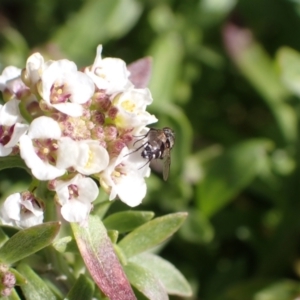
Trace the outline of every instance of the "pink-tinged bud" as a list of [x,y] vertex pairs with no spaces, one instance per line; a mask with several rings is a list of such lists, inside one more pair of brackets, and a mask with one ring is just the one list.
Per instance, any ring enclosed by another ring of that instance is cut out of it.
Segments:
[[1,294],[3,297],[7,297],[10,296],[10,295],[12,291],[12,289],[10,288],[5,288],[1,290]]
[[108,95],[103,91],[99,91],[97,92],[96,92],[93,98],[95,104],[100,111],[107,112],[111,105],[111,102]]
[[110,152],[112,155],[113,156],[117,156],[119,155],[121,151],[126,145],[122,140],[119,140],[115,141],[115,142],[111,144]]
[[73,136],[73,131],[74,133],[75,128],[73,123],[69,121],[66,121],[61,123],[63,130],[62,128],[62,132],[63,136],[69,136],[69,137]]
[[132,142],[133,138],[133,135],[132,134],[128,132],[128,133],[123,134],[121,137],[122,141],[126,144],[130,144],[128,143]]
[[91,130],[92,136],[93,137],[91,138],[96,139],[100,141],[103,141],[105,139],[105,135],[104,130],[102,126],[96,126]]
[[106,126],[104,129],[105,137],[107,141],[112,141],[116,139],[118,134],[117,128],[114,126]]
[[113,106],[109,109],[108,114],[108,115],[113,121],[116,117],[118,112],[118,108]]
[[103,125],[105,122],[105,115],[102,113],[98,111],[94,111],[92,116],[91,119],[95,124],[99,125]]
[[12,288],[14,287],[16,283],[16,279],[13,273],[9,272],[5,272],[7,273],[3,274],[2,280],[2,284],[7,288]]

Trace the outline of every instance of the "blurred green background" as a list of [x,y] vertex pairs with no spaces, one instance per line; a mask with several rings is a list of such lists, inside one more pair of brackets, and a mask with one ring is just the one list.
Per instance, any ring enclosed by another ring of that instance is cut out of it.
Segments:
[[[176,144],[173,153],[169,181],[163,182],[159,173],[154,173],[148,180],[148,196],[138,209],[154,211],[158,215],[179,211],[189,211],[189,217],[185,224],[172,240],[162,248],[161,255],[172,262],[187,278],[194,290],[193,299],[214,300],[280,300],[299,299],[300,295],[300,181],[298,132],[300,108],[300,43],[300,0],[55,0],[0,0],[0,70],[11,64],[23,68],[27,57],[35,50],[52,59],[67,58],[75,61],[79,67],[92,64],[97,44],[104,44],[103,56],[119,57],[129,63],[145,56],[153,57],[153,72],[150,87],[155,102],[148,109],[160,119],[156,127],[168,126],[176,130]],[[0,185],[1,197],[28,183],[29,178],[18,170],[0,171]],[[115,204],[113,210],[126,209],[120,204]]]

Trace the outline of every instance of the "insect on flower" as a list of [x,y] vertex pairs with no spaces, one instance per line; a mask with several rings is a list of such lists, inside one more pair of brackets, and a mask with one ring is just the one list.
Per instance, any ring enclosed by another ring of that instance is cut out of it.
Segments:
[[173,148],[175,141],[175,134],[173,130],[167,126],[162,129],[151,128],[141,139],[137,140],[134,144],[143,139],[147,139],[145,143],[142,144],[139,148],[134,151],[135,152],[143,148],[144,148],[141,154],[142,157],[148,160],[146,164],[150,163],[154,159],[164,159],[163,174],[163,180],[167,180],[169,173],[171,161],[171,149]]

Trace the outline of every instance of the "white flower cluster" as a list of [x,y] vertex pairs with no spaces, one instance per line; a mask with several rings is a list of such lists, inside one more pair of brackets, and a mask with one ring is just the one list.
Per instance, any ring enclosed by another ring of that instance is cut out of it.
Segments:
[[[22,70],[12,66],[5,68],[0,78],[0,89],[6,102],[0,106],[0,156],[20,155],[36,179],[49,182],[48,187],[56,193],[55,199],[61,208],[61,215],[69,222],[84,222],[92,209],[92,202],[97,198],[99,189],[95,181],[88,176],[98,179],[101,186],[109,195],[110,201],[118,197],[128,205],[133,207],[140,204],[146,193],[146,186],[144,178],[150,174],[149,167],[139,153],[127,154],[134,152],[133,148],[134,136],[141,136],[148,131],[146,126],[157,121],[155,117],[147,112],[146,108],[152,101],[150,90],[136,88],[129,79],[130,74],[123,60],[115,58],[101,58],[102,46],[98,46],[94,64],[79,71],[74,62],[65,59],[56,61],[44,61],[42,54],[36,53],[27,58],[26,68]],[[12,208],[17,218],[12,224],[27,227],[42,222],[40,215],[41,205],[26,204],[20,194],[8,197],[0,212],[3,223],[9,223]],[[25,210],[27,222],[19,221]],[[32,218],[28,218],[30,214],[38,217],[31,222]]]

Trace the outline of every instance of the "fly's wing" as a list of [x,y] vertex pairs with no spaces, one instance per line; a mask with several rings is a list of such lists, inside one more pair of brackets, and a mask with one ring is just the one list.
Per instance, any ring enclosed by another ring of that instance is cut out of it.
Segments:
[[163,174],[163,179],[166,181],[168,177],[171,163],[171,159],[170,154],[169,152],[168,155],[166,155],[164,159]]

